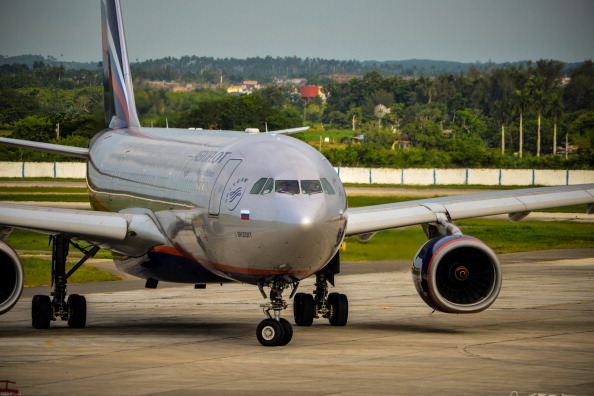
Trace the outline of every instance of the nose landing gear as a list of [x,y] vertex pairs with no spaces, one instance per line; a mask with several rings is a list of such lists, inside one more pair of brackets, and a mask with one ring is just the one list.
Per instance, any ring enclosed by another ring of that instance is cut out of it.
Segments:
[[282,298],[282,294],[285,289],[292,287],[293,289],[292,298],[298,286],[298,281],[289,281],[282,279],[268,281],[259,283],[259,288],[264,298],[267,298],[264,288],[266,286],[270,287],[270,303],[262,304],[263,311],[268,317],[259,324],[256,332],[257,338],[261,345],[266,346],[282,346],[286,345],[291,341],[293,334],[293,330],[291,324],[285,319],[280,317],[282,311],[288,307],[287,302]]

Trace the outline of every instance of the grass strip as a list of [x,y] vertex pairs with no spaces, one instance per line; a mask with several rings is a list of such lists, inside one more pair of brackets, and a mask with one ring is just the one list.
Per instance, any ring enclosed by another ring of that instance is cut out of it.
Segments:
[[[51,284],[51,260],[29,257],[22,257],[23,266],[25,275],[24,285],[27,287],[34,286],[43,286]],[[86,265],[82,265],[68,280],[69,283],[97,282],[122,280],[117,276],[100,270],[94,266]],[[75,263],[67,263],[67,272],[73,267]]]
[[[594,244],[594,223],[524,221],[520,223],[511,223],[506,220],[495,220],[474,219],[457,222],[463,233],[481,239],[498,254],[517,252],[556,249],[593,248]],[[420,226],[414,226],[401,229],[382,231],[378,233],[368,242],[361,242],[355,237],[345,238],[345,247],[341,254],[341,259],[347,261],[412,260],[418,250],[427,240],[425,235]]]
[[46,194],[12,194],[0,193],[0,201],[12,201],[21,202],[25,201],[40,202],[88,202],[89,199],[87,194],[52,194],[54,193]]

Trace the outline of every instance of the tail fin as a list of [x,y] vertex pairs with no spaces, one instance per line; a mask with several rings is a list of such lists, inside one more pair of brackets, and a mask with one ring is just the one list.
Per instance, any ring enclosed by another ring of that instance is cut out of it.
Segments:
[[106,127],[114,129],[132,127],[140,127],[136,109],[125,38],[119,0],[101,0],[102,19],[103,62],[104,72],[103,76],[105,116]]

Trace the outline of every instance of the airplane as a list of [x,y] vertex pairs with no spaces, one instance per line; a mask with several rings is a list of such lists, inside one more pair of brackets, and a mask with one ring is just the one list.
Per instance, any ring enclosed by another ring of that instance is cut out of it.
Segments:
[[[536,209],[584,204],[588,213],[594,213],[594,184],[502,191],[428,199],[348,209],[344,186],[334,168],[316,149],[287,135],[307,128],[298,128],[260,133],[252,128],[245,131],[224,131],[142,128],[137,115],[119,0],[101,0],[106,128],[95,135],[88,149],[0,137],[1,144],[87,159],[87,188],[92,211],[41,207],[0,203],[0,314],[7,312],[19,301],[23,286],[23,268],[18,254],[4,241],[14,227],[51,234],[53,296],[37,295],[32,300],[32,326],[38,329],[47,329],[52,321],[64,319],[72,329],[86,327],[87,308],[85,296],[67,293],[67,279],[102,247],[111,251],[118,269],[146,280],[146,287],[155,289],[160,281],[196,284],[242,282],[256,286],[268,302],[262,305],[266,318],[257,325],[256,335],[261,346],[286,346],[294,336],[291,323],[280,315],[289,305],[282,293],[290,288],[295,325],[310,326],[314,319],[326,318],[332,326],[346,326],[350,309],[346,294],[330,291],[340,270],[339,248],[346,236],[357,236],[364,242],[382,230],[420,224],[428,238],[413,260],[412,278],[421,299],[434,310],[450,313],[476,313],[491,307],[500,292],[502,272],[498,257],[483,241],[464,235],[454,222],[461,219],[508,213],[510,221],[519,221]],[[71,247],[81,250],[85,256],[67,273],[65,263]],[[300,281],[315,275],[314,293],[297,292]],[[90,244],[83,248],[77,242]]]

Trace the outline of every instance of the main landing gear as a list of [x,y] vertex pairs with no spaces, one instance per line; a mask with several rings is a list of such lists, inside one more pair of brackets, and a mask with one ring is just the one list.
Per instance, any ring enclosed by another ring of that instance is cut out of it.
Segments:
[[328,293],[328,282],[334,286],[333,273],[325,270],[316,273],[315,294],[297,293],[294,298],[294,315],[295,323],[299,326],[311,326],[314,318],[327,318],[332,326],[346,326],[348,319],[348,299],[345,294],[333,293]]
[[[51,237],[52,249],[52,285],[55,290],[51,293],[52,299],[45,295],[35,295],[32,301],[32,324],[35,329],[47,329],[50,325],[50,321],[55,321],[58,317],[63,320],[67,320],[70,328],[84,328],[86,324],[86,301],[85,297],[77,294],[72,294],[66,300],[67,279],[88,259],[94,256],[100,248],[94,245],[89,251],[74,243],[68,238],[62,235],[58,235]],[[67,274],[66,271],[66,261],[70,244],[75,247],[85,255]]]

